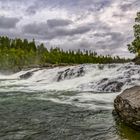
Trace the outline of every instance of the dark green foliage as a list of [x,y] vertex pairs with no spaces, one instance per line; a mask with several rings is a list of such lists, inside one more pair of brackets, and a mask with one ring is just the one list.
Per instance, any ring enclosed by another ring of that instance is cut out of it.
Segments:
[[140,56],[140,11],[139,13],[138,11],[137,16],[135,19],[136,24],[133,26],[134,32],[134,39],[131,44],[128,44],[128,48],[130,52],[130,53],[134,53],[138,56]]
[[42,66],[48,64],[73,64],[93,63],[118,63],[127,62],[130,60],[120,59],[118,56],[113,58],[110,56],[98,56],[96,52],[88,51],[87,50],[81,51],[80,50],[74,51],[71,50],[67,51],[63,51],[62,49],[58,48],[52,48],[49,50],[46,49],[48,48],[45,48],[44,44],[36,45],[34,39],[31,41],[30,42],[26,39],[22,40],[17,38],[15,39],[10,39],[7,37],[0,37],[0,68],[2,69],[6,69],[19,70],[23,68],[23,67],[36,66],[40,65]]

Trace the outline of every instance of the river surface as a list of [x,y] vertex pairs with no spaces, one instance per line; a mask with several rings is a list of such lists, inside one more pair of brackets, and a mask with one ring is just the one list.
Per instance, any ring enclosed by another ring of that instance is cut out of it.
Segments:
[[0,74],[0,140],[140,140],[140,132],[131,129],[121,122],[116,116],[112,115],[113,108],[113,102],[116,96],[126,89],[136,85],[140,85],[140,66],[136,66],[133,64],[128,64],[88,65],[83,65],[71,66],[49,69],[44,69],[37,68],[23,71],[9,75]]

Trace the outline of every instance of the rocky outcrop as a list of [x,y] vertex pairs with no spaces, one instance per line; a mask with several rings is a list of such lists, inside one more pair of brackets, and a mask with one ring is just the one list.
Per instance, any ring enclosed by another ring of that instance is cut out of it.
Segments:
[[136,129],[140,130],[140,86],[137,86],[133,87],[124,91],[124,92],[117,96],[115,100],[114,101],[114,106],[117,113],[124,122],[130,126]]

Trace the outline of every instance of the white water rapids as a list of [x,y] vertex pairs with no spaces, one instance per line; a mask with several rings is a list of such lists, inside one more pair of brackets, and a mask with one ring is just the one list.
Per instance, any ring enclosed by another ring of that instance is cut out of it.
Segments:
[[[106,65],[90,64],[86,64],[82,65],[62,67],[58,67],[50,69],[41,68],[36,68],[29,70],[22,71],[11,75],[6,75],[0,74],[0,92],[28,92],[30,95],[30,92],[38,92],[42,93],[33,98],[39,100],[50,100],[54,102],[67,104],[71,104],[76,106],[85,107],[91,109],[104,108],[108,108],[106,109],[112,108],[113,101],[116,96],[125,89],[140,84],[140,67],[133,64],[110,64]],[[75,94],[76,91],[79,94]],[[63,94],[60,93],[63,91]],[[100,105],[97,103],[100,102]]]

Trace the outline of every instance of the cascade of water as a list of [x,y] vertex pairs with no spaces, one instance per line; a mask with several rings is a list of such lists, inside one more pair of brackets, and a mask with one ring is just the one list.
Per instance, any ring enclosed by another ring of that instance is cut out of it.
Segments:
[[88,65],[84,64],[84,65],[71,66],[63,67],[59,68],[59,67],[51,69],[35,69],[24,71],[19,72],[11,75],[0,75],[0,79],[1,81],[0,85],[2,91],[4,87],[10,87],[5,89],[9,90],[17,90],[21,90],[38,91],[59,90],[84,91],[105,92],[119,92],[125,89],[134,85],[139,85],[140,77],[140,66],[137,66],[133,64],[110,64],[106,65],[92,64]]

